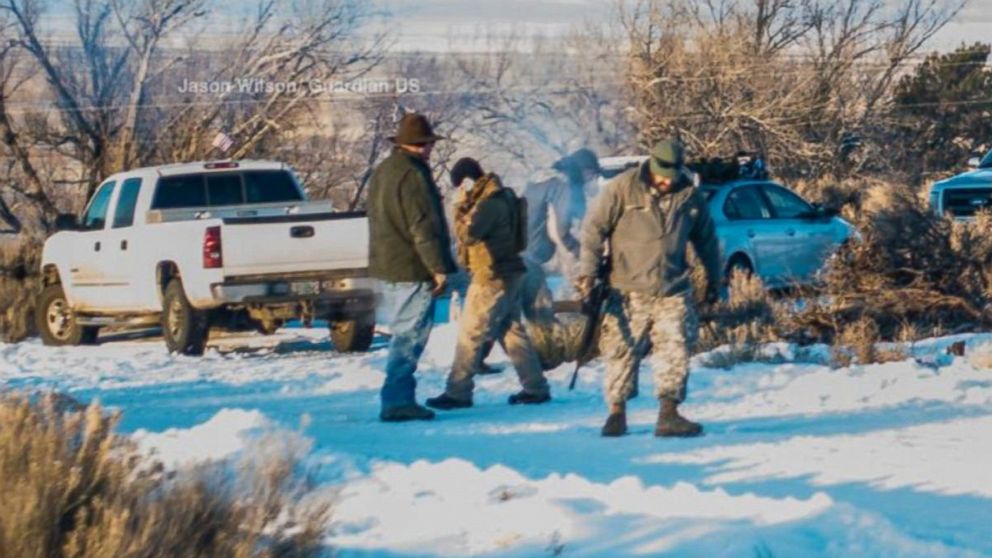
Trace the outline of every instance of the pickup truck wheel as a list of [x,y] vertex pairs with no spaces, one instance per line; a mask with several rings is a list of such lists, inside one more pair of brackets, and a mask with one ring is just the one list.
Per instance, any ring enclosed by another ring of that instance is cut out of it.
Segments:
[[374,315],[369,315],[346,321],[332,322],[330,326],[330,334],[334,347],[341,352],[365,352],[371,347],[374,335],[375,323]]
[[100,328],[91,326],[80,326],[76,321],[75,315],[68,303],[61,285],[56,284],[45,287],[38,298],[35,313],[36,326],[43,343],[49,346],[64,346],[96,344]]
[[172,353],[194,356],[203,355],[209,334],[208,314],[192,307],[185,295],[182,284],[179,280],[173,279],[166,287],[161,321],[162,333],[168,350]]

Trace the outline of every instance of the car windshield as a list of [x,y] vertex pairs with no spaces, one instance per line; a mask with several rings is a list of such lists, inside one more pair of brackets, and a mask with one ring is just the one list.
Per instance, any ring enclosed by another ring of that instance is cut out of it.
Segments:
[[979,168],[992,168],[992,151],[990,151],[984,158],[980,163]]

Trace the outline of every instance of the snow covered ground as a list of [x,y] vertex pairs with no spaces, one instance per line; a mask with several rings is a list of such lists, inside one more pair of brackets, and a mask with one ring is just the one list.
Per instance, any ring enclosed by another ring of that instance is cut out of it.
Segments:
[[[988,336],[946,338],[918,344],[914,360],[834,370],[787,346],[770,348],[790,357],[785,364],[741,364],[730,370],[707,369],[696,357],[685,413],[704,422],[708,435],[694,440],[659,440],[651,435],[657,405],[650,397],[650,370],[641,372],[642,396],[632,403],[631,435],[613,441],[598,436],[605,415],[600,393],[602,366],[589,366],[574,393],[566,391],[570,367],[551,372],[555,400],[536,408],[509,407],[504,400],[518,388],[512,370],[480,379],[474,409],[441,414],[432,424],[381,424],[375,417],[384,361],[383,340],[370,355],[346,356],[333,352],[322,330],[284,329],[274,337],[221,338],[203,359],[168,356],[160,339],[126,339],[92,347],[52,349],[35,342],[0,346],[0,382],[11,388],[56,388],[84,400],[96,399],[124,411],[123,427],[172,466],[233,456],[262,435],[304,428],[313,443],[310,461],[337,507],[327,540],[344,556],[488,556],[869,557],[992,557],[992,370]],[[421,398],[439,393],[453,352],[454,325],[436,329],[419,373]],[[944,348],[959,339],[968,341],[969,357],[946,357]]]

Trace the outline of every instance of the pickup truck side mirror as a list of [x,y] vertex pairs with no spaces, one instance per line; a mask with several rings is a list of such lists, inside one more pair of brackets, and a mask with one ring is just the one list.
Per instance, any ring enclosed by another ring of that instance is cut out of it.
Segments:
[[979,167],[981,163],[981,160],[977,157],[973,157],[968,160],[967,165],[970,169],[975,169]]
[[78,230],[79,224],[77,216],[73,214],[59,214],[56,218],[54,224],[56,231],[73,231]]

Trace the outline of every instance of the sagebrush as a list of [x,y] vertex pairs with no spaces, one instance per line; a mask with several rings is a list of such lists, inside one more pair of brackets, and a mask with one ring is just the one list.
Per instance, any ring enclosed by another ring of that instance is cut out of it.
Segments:
[[270,456],[256,464],[232,472],[222,463],[169,472],[139,453],[132,441],[114,431],[120,414],[106,412],[99,404],[82,405],[67,397],[50,394],[42,396],[7,394],[0,396],[0,525],[0,558],[69,558],[185,557],[302,558],[318,556],[324,551],[321,540],[331,507],[327,504],[305,502],[309,482],[300,473],[293,455]]

